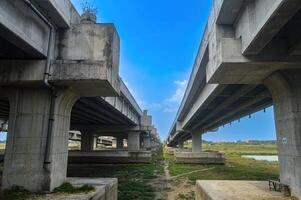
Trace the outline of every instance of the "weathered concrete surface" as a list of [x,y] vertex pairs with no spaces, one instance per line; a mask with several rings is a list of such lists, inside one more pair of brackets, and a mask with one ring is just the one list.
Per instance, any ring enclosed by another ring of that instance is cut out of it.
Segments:
[[116,148],[119,149],[123,149],[124,147],[124,140],[122,136],[117,136],[116,139]]
[[81,151],[84,152],[90,152],[94,150],[95,142],[96,138],[95,137],[92,133],[87,130],[84,132],[85,131],[81,131],[82,135],[81,133]]
[[[0,3],[0,36],[7,38],[7,40],[17,46],[23,51],[35,57],[46,58],[48,45],[49,39],[50,29],[45,22],[32,12],[30,8],[26,5],[24,1],[20,0],[11,1],[9,0],[1,0]],[[1,28],[1,27],[5,27],[5,30]],[[30,24],[30,26],[27,25]]]
[[295,70],[297,71],[286,71],[278,72],[273,74],[265,80],[265,83],[271,92],[273,97],[274,105],[274,111],[276,128],[278,153],[279,159],[280,177],[280,181],[290,186],[292,190],[292,194],[301,198],[301,126],[301,71]]
[[195,153],[200,153],[202,150],[202,133],[200,132],[192,132],[192,152]]
[[118,182],[116,178],[67,178],[67,182],[69,182],[75,187],[80,187],[86,184],[86,185],[90,185],[94,187],[96,191],[92,191],[87,193],[69,194],[59,193],[52,194],[48,194],[43,197],[39,198],[39,200],[117,200],[118,198]]
[[139,151],[140,149],[140,132],[130,132],[132,133],[128,133],[128,150],[131,151]]
[[[51,67],[51,81],[55,82],[58,85],[63,85],[67,84],[79,89],[79,93],[83,96],[114,96],[116,92],[120,93],[119,82],[119,78],[118,74],[119,70],[119,37],[113,24],[77,24],[66,30],[59,31],[58,53],[57,58]],[[112,94],[112,88],[114,89]]]
[[[149,133],[154,131],[156,146],[158,142],[157,132],[150,120],[144,123],[141,109],[119,76],[119,37],[113,24],[98,24],[95,16],[93,21],[88,21],[84,19],[87,15],[80,17],[70,0],[0,0],[0,7],[0,96],[0,114],[1,120],[9,121],[9,128],[3,175],[3,188],[9,188],[16,185],[34,192],[42,191],[50,191],[65,181],[67,164],[68,142],[70,124],[77,129],[96,127],[108,125],[125,126],[129,128],[136,127],[138,133]],[[133,134],[130,138],[129,149],[134,150],[140,150],[140,137]],[[83,137],[84,148],[91,150],[91,140]],[[145,115],[144,118],[151,119],[150,115]],[[119,133],[127,133],[123,128]]]
[[197,164],[224,164],[225,162],[224,154],[219,152],[196,152],[198,153],[190,152],[180,152],[176,151],[174,154],[176,163],[185,163],[190,164],[188,163]]
[[86,152],[70,151],[68,155],[68,163],[73,164],[96,164],[109,163],[107,164],[114,163],[150,163],[151,159],[151,151],[138,151],[116,150],[100,150],[98,151]]
[[212,180],[203,180],[196,182],[196,200],[290,200],[290,197],[284,197],[281,193],[269,190],[268,182],[264,181],[234,181]]
[[67,181],[68,181],[73,185],[77,187],[79,187],[85,184],[94,186],[95,187],[96,187],[95,195],[93,196],[88,197],[88,195],[83,198],[82,200],[117,200],[118,198],[118,180],[115,178],[68,178]]
[[[10,102],[9,127],[5,153],[4,167],[2,179],[2,189],[8,188],[14,185],[21,186],[30,191],[39,191],[46,190],[50,191],[65,181],[67,166],[68,145],[70,118],[71,110],[73,105],[78,98],[78,96],[70,90],[63,90],[58,93],[54,102],[53,129],[47,145],[47,130],[49,119],[50,94],[47,90],[39,88],[20,88],[16,89],[11,89],[7,92],[9,96]],[[48,159],[45,152],[48,152]]]
[[301,186],[300,113],[300,102],[301,44],[300,36],[301,0],[256,0],[252,1],[244,0],[215,0],[208,20],[183,100],[169,133],[167,144],[173,147],[179,144],[179,140],[192,138],[190,132],[210,132],[221,126],[266,108],[275,104],[275,120],[277,132],[277,142],[279,146],[280,180],[291,187],[294,195],[301,199]]

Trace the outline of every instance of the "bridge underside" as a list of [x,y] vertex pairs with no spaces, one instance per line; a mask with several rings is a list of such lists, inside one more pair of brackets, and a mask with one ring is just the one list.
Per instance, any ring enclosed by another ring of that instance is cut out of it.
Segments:
[[[79,99],[72,108],[70,125],[71,129],[81,126],[91,126],[96,125],[94,126],[116,125],[135,126],[136,124],[132,121],[126,116],[125,116],[107,102],[100,97],[85,97]],[[0,119],[6,121],[8,120],[9,114],[9,100],[6,98],[0,98]]]
[[[199,130],[202,132],[212,131],[221,126],[244,117],[268,107],[273,104],[271,96],[267,88],[263,85],[251,85],[234,84],[230,85],[218,85],[215,90],[206,100],[202,105],[195,113],[191,120],[183,126],[183,130]],[[172,136],[173,140],[171,140],[170,145],[171,146],[177,145],[179,141],[184,141],[192,138],[191,132],[186,132],[180,130],[173,135]]]

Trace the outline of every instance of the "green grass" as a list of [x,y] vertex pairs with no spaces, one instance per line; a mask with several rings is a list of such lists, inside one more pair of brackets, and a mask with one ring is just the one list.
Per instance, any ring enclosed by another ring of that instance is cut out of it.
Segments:
[[279,175],[278,162],[258,161],[252,159],[242,158],[241,155],[268,155],[275,154],[276,150],[276,145],[264,145],[260,144],[256,145],[234,144],[227,144],[223,143],[223,144],[204,145],[202,149],[207,150],[221,151],[225,152],[226,161],[226,165],[204,165],[182,164],[175,164],[173,157],[166,157],[170,162],[169,171],[170,169],[171,176],[175,176],[197,170],[205,170],[186,175],[180,178],[187,178],[192,181],[201,180],[261,180],[278,179]]
[[[118,178],[118,200],[153,200],[155,196],[155,188],[152,187],[151,184],[153,180],[164,173],[164,169],[162,151],[158,151],[160,152],[153,156],[152,162],[149,164],[118,164],[95,166],[90,166],[84,170],[82,175],[85,177],[91,177]],[[71,176],[76,175],[80,169],[78,168],[74,168],[69,172]]]
[[5,143],[0,143],[0,150],[4,150],[5,148]]
[[152,180],[158,177],[159,175],[164,173],[164,167],[162,163],[162,151],[158,151],[161,152],[154,156],[151,164],[130,164],[122,167],[117,170],[109,175],[111,177],[117,177],[119,186],[118,189],[118,200],[153,200],[155,196],[155,190],[150,184]]
[[224,152],[228,154],[241,155],[277,155],[277,146],[274,144],[245,144],[225,143],[219,143],[209,144],[205,143],[203,146],[204,151],[205,150],[218,151]]
[[95,190],[95,188],[93,186],[89,185],[84,185],[80,187],[74,187],[71,183],[67,182],[64,183],[60,186],[56,188],[55,188],[53,192],[56,193],[70,193],[68,194],[77,193],[87,193]]
[[5,190],[1,192],[0,193],[0,199],[7,200],[26,200],[30,199],[30,195],[28,191],[22,189],[17,187],[13,188],[9,190]]

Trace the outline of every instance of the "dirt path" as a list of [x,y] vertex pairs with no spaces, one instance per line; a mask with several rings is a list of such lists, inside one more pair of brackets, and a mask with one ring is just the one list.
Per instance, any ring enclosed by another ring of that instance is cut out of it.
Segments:
[[155,200],[193,200],[194,198],[194,194],[195,188],[194,186],[189,180],[185,179],[178,179],[176,178],[180,176],[174,177],[171,176],[168,167],[169,169],[169,163],[168,161],[164,161],[164,171],[164,175],[159,176],[158,178],[153,180],[151,185],[156,189],[156,196]]

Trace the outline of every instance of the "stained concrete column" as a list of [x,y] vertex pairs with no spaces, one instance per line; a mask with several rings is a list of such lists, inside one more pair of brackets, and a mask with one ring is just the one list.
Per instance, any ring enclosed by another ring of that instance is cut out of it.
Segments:
[[129,133],[128,134],[128,150],[132,151],[136,151],[140,150],[140,132],[131,132]]
[[123,141],[123,137],[121,136],[117,136],[116,139],[116,145],[117,149],[123,149],[124,147]]
[[192,152],[194,153],[198,153],[202,151],[202,146],[201,148],[202,142],[202,133],[200,132],[193,132],[191,133],[192,135]]
[[180,149],[184,149],[184,140],[179,140],[178,143],[178,148]]
[[94,150],[95,141],[95,137],[91,131],[89,130],[81,130],[81,151],[84,152],[90,152]]
[[[7,140],[3,173],[2,180],[2,189],[10,188],[13,186],[19,186],[33,192],[44,191],[50,191],[61,184],[65,181],[67,168],[68,144],[71,110],[78,96],[70,90],[61,90],[57,91],[56,98],[53,98],[52,104],[54,109],[50,109],[51,101],[51,93],[49,89],[43,88],[9,88],[8,93],[10,106],[9,121],[9,132]],[[50,122],[52,126],[48,126]]]
[[288,70],[286,71],[280,71],[273,74],[264,81],[265,84],[271,92],[273,100],[275,120],[277,136],[278,153],[279,157],[280,181],[290,186],[293,195],[294,195],[301,199],[301,70]]
[[147,149],[151,148],[151,137],[150,136],[147,136],[143,137],[143,146],[146,150]]

